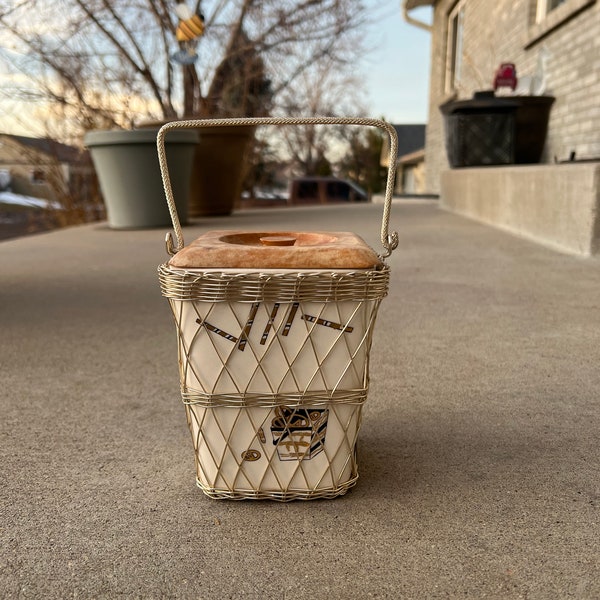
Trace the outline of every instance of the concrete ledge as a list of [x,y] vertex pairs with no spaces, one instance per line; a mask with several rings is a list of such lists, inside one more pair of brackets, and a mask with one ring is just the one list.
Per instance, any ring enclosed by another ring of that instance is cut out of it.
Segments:
[[440,206],[445,209],[483,222],[566,252],[586,256],[600,253],[600,162],[475,168],[450,170],[442,173],[441,184]]
[[[406,194],[402,195],[394,195],[392,199],[392,204],[437,204],[439,200],[439,195],[435,194]],[[385,195],[381,194],[374,194],[371,198],[371,202],[375,204],[385,204]]]

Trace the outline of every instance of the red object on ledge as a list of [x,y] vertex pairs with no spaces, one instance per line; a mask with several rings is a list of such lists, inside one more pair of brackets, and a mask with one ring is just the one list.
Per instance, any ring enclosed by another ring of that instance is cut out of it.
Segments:
[[495,74],[493,85],[494,90],[496,90],[500,87],[510,87],[514,91],[517,85],[516,65],[512,63],[502,63],[498,68]]

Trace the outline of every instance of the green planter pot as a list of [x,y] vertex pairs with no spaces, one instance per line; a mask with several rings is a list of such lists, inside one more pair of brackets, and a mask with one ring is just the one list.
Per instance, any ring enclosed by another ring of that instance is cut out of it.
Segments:
[[[116,229],[163,227],[172,225],[167,206],[160,171],[156,144],[157,128],[134,130],[110,130],[89,132],[83,139],[91,154],[106,207],[109,226]],[[195,131],[174,131],[168,133],[165,146],[170,176],[178,212],[183,223],[187,223],[189,186],[198,136]]]

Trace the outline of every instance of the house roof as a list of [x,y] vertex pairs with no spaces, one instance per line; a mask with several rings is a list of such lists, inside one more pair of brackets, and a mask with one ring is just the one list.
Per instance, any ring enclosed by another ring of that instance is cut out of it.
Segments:
[[[394,124],[393,126],[397,133],[398,137],[398,150],[396,160],[424,149],[425,145],[425,134],[426,124]],[[389,138],[386,137],[383,144],[380,160],[380,164],[385,167],[388,167],[389,147]]]
[[397,156],[401,157],[405,155],[410,154],[425,147],[425,130],[426,126],[423,124],[394,124],[393,126],[397,133],[398,137],[398,152]]
[[53,157],[60,162],[71,163],[75,163],[80,161],[82,157],[82,151],[75,147],[64,144],[50,138],[36,138],[7,134],[2,134],[3,137],[9,138],[24,146]]

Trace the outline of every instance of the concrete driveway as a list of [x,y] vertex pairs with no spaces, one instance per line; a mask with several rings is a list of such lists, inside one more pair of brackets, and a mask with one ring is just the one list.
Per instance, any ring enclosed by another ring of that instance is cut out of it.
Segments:
[[[371,391],[365,406],[359,449],[360,482],[347,496],[334,500],[288,503],[210,500],[196,488],[192,447],[179,394],[175,330],[166,300],[160,296],[155,267],[165,259],[163,230],[122,232],[95,224],[0,243],[0,453],[0,597],[5,598],[149,598],[231,599],[398,598],[596,599],[600,597],[600,261],[573,258],[439,210],[434,203],[395,204],[391,224],[400,233],[400,246],[390,260],[393,285],[380,310],[371,356]],[[379,205],[245,211],[184,228],[187,242],[206,230],[218,228],[344,230],[358,232],[378,250]]]

